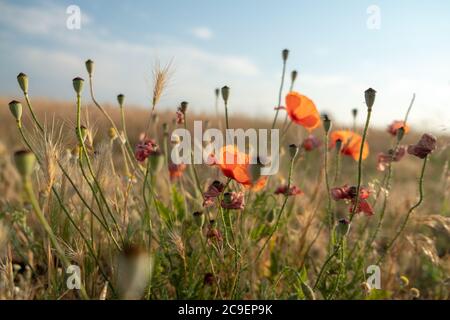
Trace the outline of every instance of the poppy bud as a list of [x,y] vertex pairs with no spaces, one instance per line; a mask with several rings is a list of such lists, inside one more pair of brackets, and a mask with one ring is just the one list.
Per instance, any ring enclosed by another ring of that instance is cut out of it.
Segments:
[[78,77],[77,77],[73,79],[73,85],[74,89],[78,96],[79,95],[80,95],[83,88],[83,86],[84,80],[82,78]]
[[85,63],[86,68],[89,75],[90,76],[92,75],[94,67],[94,62],[90,59],[88,59]]
[[284,62],[288,59],[289,51],[288,49],[284,49],[282,52],[282,58]]
[[325,132],[328,133],[330,130],[332,126],[332,123],[328,116],[326,114],[324,115],[323,116],[323,124]]
[[221,91],[222,97],[225,103],[229,102],[228,101],[230,89],[228,86],[223,86],[225,87],[222,87]]
[[373,105],[375,100],[376,92],[374,89],[370,88],[365,91],[365,101],[368,108],[369,109],[371,109]]
[[410,293],[413,299],[418,299],[420,296],[420,291],[416,288],[411,288],[410,291]]
[[22,114],[22,106],[20,102],[14,100],[9,103],[9,107],[12,114],[18,123],[19,122],[20,122]]
[[223,199],[224,203],[228,205],[232,203],[232,193],[230,192],[225,192],[223,195]]
[[350,222],[346,219],[340,219],[335,229],[337,239],[340,240],[344,238],[348,233],[350,228]]
[[19,73],[17,77],[17,81],[18,81],[20,87],[24,94],[27,94],[28,90],[28,77],[27,75],[23,73]]
[[35,166],[36,160],[35,154],[28,150],[21,150],[14,153],[14,161],[17,169],[22,178],[25,179],[29,178]]
[[397,141],[399,142],[403,139],[405,132],[405,131],[404,127],[400,127],[397,131],[396,135],[397,137]]
[[289,152],[292,159],[296,157],[298,153],[299,149],[299,147],[295,144],[290,144],[289,147]]
[[355,109],[352,109],[352,114],[354,118],[356,118],[358,113],[358,109],[357,108],[353,108]]
[[205,216],[202,211],[197,211],[193,213],[193,217],[196,224],[200,229],[202,228],[205,220]]
[[403,275],[403,276],[400,277],[400,282],[403,287],[407,287],[409,284],[409,279],[407,277]]
[[297,77],[298,73],[296,70],[293,70],[291,73],[291,82],[294,83]]
[[218,88],[215,89],[215,94],[216,98],[218,98],[220,93],[220,89]]
[[188,106],[188,102],[184,101],[182,103],[181,101],[180,107],[180,111],[184,114],[187,110]]
[[342,145],[342,140],[338,139],[337,141],[336,139],[336,145],[335,143],[336,148],[336,152],[339,153],[341,149]]
[[125,97],[123,94],[119,94],[117,97],[117,101],[118,101],[120,107],[123,107],[123,105]]
[[157,173],[161,170],[164,164],[164,156],[160,151],[156,151],[149,157],[150,161],[150,169],[153,171],[151,172]]
[[117,136],[117,132],[114,127],[110,127],[108,131],[108,135],[111,140],[115,140],[116,139],[118,135]]

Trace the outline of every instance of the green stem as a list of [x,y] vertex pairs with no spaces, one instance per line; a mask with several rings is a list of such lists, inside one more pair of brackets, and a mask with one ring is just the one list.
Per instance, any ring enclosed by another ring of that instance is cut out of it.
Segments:
[[282,94],[284,83],[285,74],[286,68],[286,60],[283,60],[283,66],[282,73],[281,82],[279,90],[277,109],[275,113],[275,114],[271,129],[272,128],[273,130],[275,127],[279,111],[279,108],[281,104]]

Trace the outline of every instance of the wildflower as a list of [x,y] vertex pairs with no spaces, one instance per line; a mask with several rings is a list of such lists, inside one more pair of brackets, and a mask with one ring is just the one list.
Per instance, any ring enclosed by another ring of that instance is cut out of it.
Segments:
[[223,240],[223,238],[221,232],[216,228],[216,224],[214,220],[211,220],[208,226],[208,229],[206,235],[207,238],[209,243],[213,243],[214,242],[218,244],[221,244]]
[[276,189],[275,194],[277,195],[281,194],[287,196],[294,196],[303,194],[303,190],[302,192],[297,186],[293,186],[289,187],[289,190],[287,185],[282,185],[284,186],[280,186]]
[[[360,135],[349,130],[338,130],[340,131],[335,131],[331,133],[330,140],[330,146],[331,148],[335,146],[337,141],[340,140],[342,141],[341,153],[351,156],[354,160],[358,160],[361,148],[362,138]],[[363,147],[362,158],[363,160],[367,158],[369,154],[369,146],[367,142],[365,142]]]
[[14,161],[17,169],[19,173],[24,179],[28,179],[33,171],[36,163],[36,158],[35,154],[28,150],[21,150],[14,153]]
[[409,154],[416,156],[422,159],[423,159],[429,154],[433,152],[436,148],[437,139],[432,135],[427,133],[424,133],[418,143],[414,145],[409,145],[407,150]]
[[182,176],[186,168],[186,166],[184,163],[178,164],[171,163],[170,165],[169,163],[169,171],[170,179],[173,180]]
[[108,135],[110,139],[110,140],[114,141],[118,136],[116,129],[114,127],[110,127],[108,130]]
[[214,157],[213,162],[216,166],[217,164],[225,176],[230,178],[247,187],[252,187],[256,191],[263,187],[266,183],[267,177],[261,177],[257,182],[252,182],[251,176],[249,170],[249,156],[246,154],[238,150],[237,146],[233,145],[229,145],[222,147],[219,153],[219,157]]
[[405,134],[409,132],[410,130],[410,129],[408,125],[406,125],[404,121],[394,121],[393,123],[388,126],[387,131],[389,133],[393,136],[395,136],[397,135],[397,131],[401,128],[403,128]]
[[16,121],[19,122],[21,121],[22,113],[22,106],[20,102],[14,100],[9,103],[9,108]]
[[244,193],[242,192],[227,192],[223,194],[223,199],[221,202],[221,207],[225,209],[236,209],[241,210],[239,209],[244,209]]
[[382,171],[384,171],[386,167],[390,165],[391,162],[397,162],[401,160],[404,156],[406,153],[406,147],[404,146],[399,146],[395,152],[395,154],[393,149],[391,149],[386,153],[379,153],[377,159],[377,170]]
[[203,205],[204,207],[208,207],[212,205],[214,203],[214,199],[218,197],[223,191],[225,187],[224,184],[217,180],[215,180],[208,188],[206,192],[203,195],[203,200],[204,198]]
[[306,151],[311,151],[317,148],[321,145],[321,141],[316,137],[313,135],[309,135],[309,136],[305,138],[302,144],[303,149]]
[[313,130],[319,126],[321,122],[320,120],[320,116],[314,103],[314,102],[307,97],[296,92],[292,91],[286,95],[286,109],[288,114],[292,121],[304,127],[309,131]]
[[151,154],[155,152],[158,147],[155,141],[151,139],[142,139],[137,145],[135,149],[135,156],[138,161],[142,162],[146,160]]
[[355,186],[351,186],[345,185],[341,187],[336,187],[331,189],[331,196],[335,201],[344,200],[350,200],[351,204],[350,208],[350,212],[352,212],[356,202],[358,202],[358,205],[356,209],[356,213],[364,212],[366,215],[370,216],[374,214],[373,209],[370,204],[366,199],[370,196],[370,190],[365,187],[361,187],[359,191],[359,200],[357,201],[357,196],[356,197],[357,187]]

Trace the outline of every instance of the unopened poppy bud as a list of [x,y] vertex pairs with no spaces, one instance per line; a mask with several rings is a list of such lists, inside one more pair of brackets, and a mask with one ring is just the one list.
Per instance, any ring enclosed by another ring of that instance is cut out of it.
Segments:
[[28,92],[28,77],[27,75],[23,73],[19,73],[17,77],[17,81],[18,81],[20,87],[24,94],[27,94]]
[[203,227],[205,219],[205,215],[201,211],[197,211],[193,213],[193,217],[196,224],[200,229]]
[[323,116],[323,126],[326,133],[328,133],[330,130],[332,126],[332,123],[328,116],[326,114],[324,115]]
[[348,233],[350,228],[350,222],[346,219],[340,219],[335,229],[337,239],[340,240],[344,238]]
[[303,282],[301,282],[301,286],[303,293],[308,300],[316,300],[316,298],[313,290],[307,283]]
[[108,130],[108,135],[111,140],[115,140],[118,136],[116,129],[114,127],[110,127]]
[[184,114],[187,110],[188,106],[188,102],[184,101],[182,103],[181,101],[180,107],[180,111]]
[[19,122],[20,122],[22,115],[22,106],[20,102],[14,100],[9,103],[9,107],[12,114],[18,123]]
[[404,127],[400,127],[397,131],[396,135],[397,137],[397,141],[399,142],[403,139],[405,132],[405,131]]
[[28,150],[21,150],[14,153],[14,161],[17,169],[19,173],[23,179],[28,179],[32,173],[35,166],[36,160],[35,154]]
[[299,147],[295,144],[290,144],[289,147],[289,152],[290,156],[292,159],[296,157],[298,153],[299,149]]
[[336,152],[339,153],[341,149],[342,145],[342,140],[338,139],[337,141],[336,139],[336,145],[335,143],[336,148]]
[[368,108],[369,109],[371,109],[373,105],[375,100],[376,92],[374,89],[370,88],[365,91],[365,101]]
[[407,287],[409,284],[409,279],[407,277],[403,275],[403,276],[400,277],[400,282],[403,287]]
[[358,109],[357,108],[353,108],[355,109],[352,109],[352,114],[354,118],[356,118],[358,113]]
[[225,192],[223,195],[223,200],[226,205],[227,203],[227,205],[232,203],[232,193],[230,192]]
[[225,86],[221,88],[221,91],[222,97],[225,103],[227,103],[229,98],[230,88],[227,86]]
[[215,94],[216,98],[218,98],[220,94],[220,89],[218,88],[215,89]]
[[73,85],[74,89],[78,96],[79,95],[80,95],[82,91],[83,87],[84,80],[82,78],[78,77],[77,77],[73,79]]
[[298,73],[296,70],[293,70],[291,73],[291,82],[294,83],[297,77]]
[[90,59],[88,59],[85,63],[86,68],[89,75],[90,76],[92,75],[94,68],[94,62]]
[[123,105],[125,97],[123,94],[119,94],[117,97],[117,101],[118,101],[120,107],[123,107]]
[[420,296],[420,291],[416,288],[411,288],[410,290],[410,294],[413,299],[418,299]]
[[153,173],[158,173],[162,168],[164,164],[164,155],[158,150],[151,154],[149,158],[150,160],[150,169],[151,169]]
[[289,51],[288,49],[284,49],[282,52],[282,57],[283,61],[286,61],[288,59]]

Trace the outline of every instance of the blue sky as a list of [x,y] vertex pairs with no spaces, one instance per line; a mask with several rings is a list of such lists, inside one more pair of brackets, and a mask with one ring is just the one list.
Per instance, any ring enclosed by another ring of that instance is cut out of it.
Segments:
[[[0,95],[17,96],[19,92],[15,80],[16,73],[25,72],[30,76],[32,95],[68,99],[74,98],[70,79],[79,75],[85,77],[84,60],[91,57],[96,63],[96,87],[98,98],[105,102],[114,102],[117,93],[124,93],[130,103],[148,107],[151,95],[151,69],[156,57],[164,63],[173,59],[173,73],[168,90],[161,103],[161,108],[175,108],[179,101],[187,100],[196,111],[213,110],[213,89],[226,84],[232,88],[231,111],[271,117],[275,106],[281,68],[281,49],[290,48],[288,70],[297,69],[300,75],[295,88],[313,99],[320,111],[328,112],[342,122],[350,122],[350,108],[363,107],[363,91],[370,86],[378,91],[373,123],[383,126],[395,119],[402,118],[413,92],[418,95],[410,121],[415,125],[445,131],[450,125],[450,41],[450,2],[445,0],[424,1],[414,0],[378,1],[351,0],[343,1],[266,1],[262,0],[196,1],[52,1],[48,0],[28,1],[0,1]],[[72,4],[78,5],[82,11],[81,30],[66,29],[66,8]],[[369,29],[366,22],[371,16],[367,9],[375,4],[380,10],[380,29]]]

